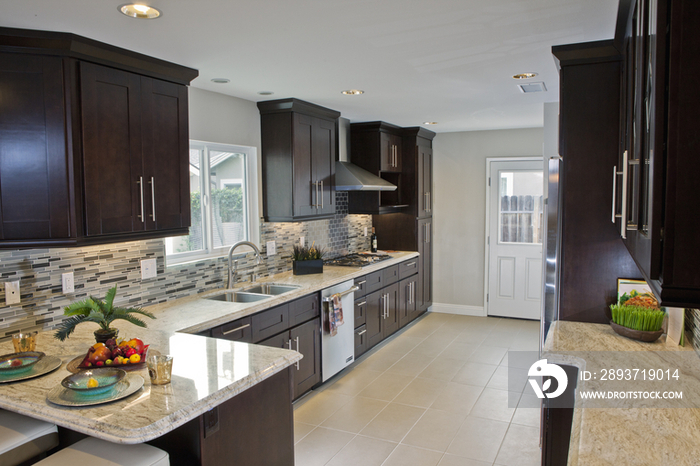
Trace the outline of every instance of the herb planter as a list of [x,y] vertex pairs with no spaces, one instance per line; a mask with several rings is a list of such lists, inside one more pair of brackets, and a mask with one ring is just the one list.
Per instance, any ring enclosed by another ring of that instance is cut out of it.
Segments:
[[644,331],[631,329],[617,324],[611,320],[610,324],[613,330],[618,334],[625,337],[636,340],[644,342],[654,342],[664,333],[663,329],[656,331]]
[[293,275],[302,275],[319,273],[323,273],[323,259],[316,259],[318,260],[293,261]]

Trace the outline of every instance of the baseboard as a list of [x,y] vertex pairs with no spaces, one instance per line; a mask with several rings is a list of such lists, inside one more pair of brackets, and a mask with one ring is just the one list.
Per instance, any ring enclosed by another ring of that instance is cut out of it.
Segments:
[[480,316],[478,317],[486,316],[485,311],[483,306],[478,306],[460,305],[450,304],[434,303],[429,310],[430,312],[443,313],[472,316]]

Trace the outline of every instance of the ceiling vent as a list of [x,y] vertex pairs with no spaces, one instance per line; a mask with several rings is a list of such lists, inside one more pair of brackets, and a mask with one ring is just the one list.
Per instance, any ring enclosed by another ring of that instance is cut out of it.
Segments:
[[546,92],[546,88],[544,82],[534,82],[532,83],[528,83],[518,84],[517,86],[522,93],[527,93]]

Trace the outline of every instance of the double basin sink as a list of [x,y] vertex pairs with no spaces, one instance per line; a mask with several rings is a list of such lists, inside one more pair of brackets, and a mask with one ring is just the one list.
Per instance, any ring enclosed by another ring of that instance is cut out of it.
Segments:
[[212,300],[228,302],[245,303],[250,303],[259,301],[294,290],[299,289],[300,285],[292,285],[268,283],[255,285],[238,291],[227,291],[222,294],[206,298]]

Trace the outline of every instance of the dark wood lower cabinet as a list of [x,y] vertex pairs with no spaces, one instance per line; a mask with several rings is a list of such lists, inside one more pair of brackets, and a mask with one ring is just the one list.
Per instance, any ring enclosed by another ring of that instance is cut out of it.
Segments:
[[399,297],[399,283],[393,284],[366,296],[366,319],[367,345],[368,349],[374,346],[399,329],[399,311],[398,307]]
[[416,317],[418,316],[417,307],[417,302],[416,297],[417,293],[418,275],[414,275],[404,279],[399,282],[399,301],[398,310],[399,328],[403,327]]
[[321,381],[321,358],[320,319],[316,319],[259,342],[260,345],[295,350],[301,353],[304,357],[292,369],[293,399],[297,399]]
[[198,465],[207,466],[230,465],[267,465],[294,466],[293,418],[291,376],[295,366],[291,366],[230,399],[217,407],[167,434],[148,443],[169,452],[171,466],[189,466]]

